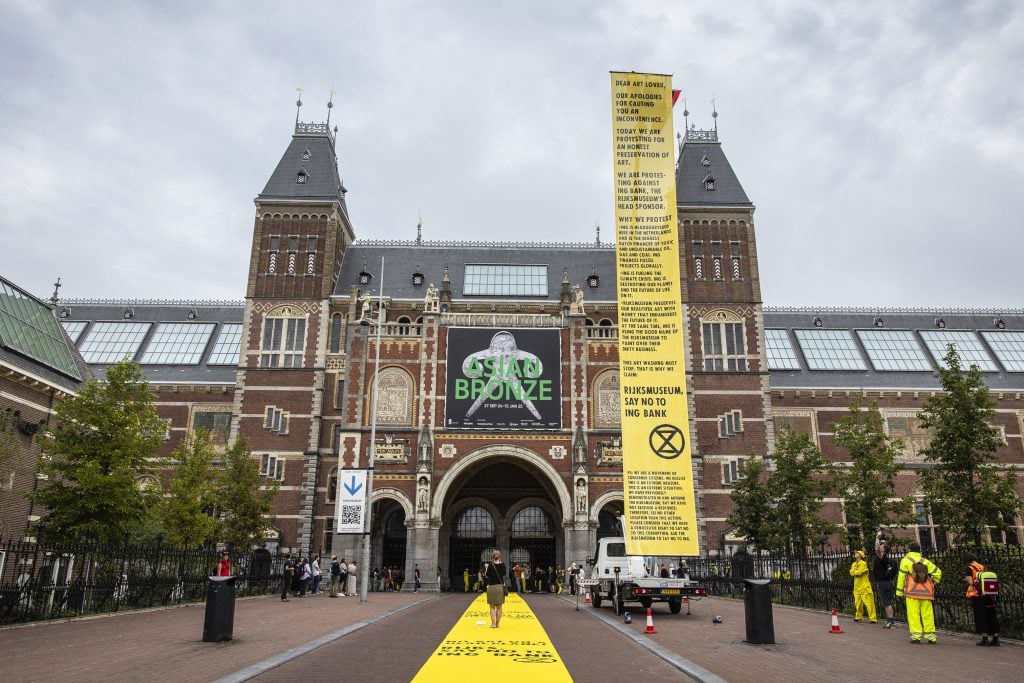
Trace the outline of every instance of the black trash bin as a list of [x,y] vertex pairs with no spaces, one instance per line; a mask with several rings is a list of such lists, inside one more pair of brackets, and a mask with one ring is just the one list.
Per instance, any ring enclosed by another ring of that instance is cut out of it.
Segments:
[[746,642],[753,644],[775,644],[771,596],[770,581],[766,579],[744,579],[744,593],[746,636]]
[[233,633],[233,624],[235,605],[235,576],[210,576],[208,585],[203,635],[203,642],[210,642],[231,641]]

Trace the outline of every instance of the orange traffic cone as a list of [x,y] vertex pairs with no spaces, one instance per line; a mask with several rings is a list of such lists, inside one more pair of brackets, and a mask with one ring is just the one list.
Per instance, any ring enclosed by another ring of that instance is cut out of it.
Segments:
[[655,628],[654,628],[652,612],[651,608],[647,608],[646,622],[646,626],[644,634],[656,634],[657,632]]
[[830,633],[835,634],[840,634],[844,631],[840,628],[836,609],[832,607],[831,614],[831,628]]

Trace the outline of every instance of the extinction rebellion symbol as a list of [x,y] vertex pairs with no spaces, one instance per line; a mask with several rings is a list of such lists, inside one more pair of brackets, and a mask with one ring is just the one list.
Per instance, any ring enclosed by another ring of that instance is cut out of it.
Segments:
[[683,453],[686,441],[685,437],[679,428],[673,425],[667,424],[663,424],[654,428],[649,435],[649,444],[653,452],[658,456],[665,459],[673,459],[678,457]]

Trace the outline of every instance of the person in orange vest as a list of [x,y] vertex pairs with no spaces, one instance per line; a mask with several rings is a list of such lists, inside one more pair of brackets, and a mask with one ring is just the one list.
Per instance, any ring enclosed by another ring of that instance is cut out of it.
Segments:
[[978,573],[983,571],[987,568],[978,561],[977,556],[969,552],[964,554],[965,572],[964,579],[967,584],[966,597],[970,600],[975,620],[976,631],[984,637],[975,645],[982,646],[1000,646],[998,634],[999,630],[996,601],[993,596],[981,595],[979,588]]
[[912,643],[919,644],[923,637],[930,645],[937,642],[935,631],[933,605],[936,584],[941,580],[942,572],[935,564],[921,555],[920,542],[914,541],[909,544],[907,553],[901,560],[897,582],[897,597],[904,597],[906,602],[908,625]]
[[853,594],[856,607],[855,622],[862,622],[862,614],[866,611],[870,623],[877,623],[874,596],[869,576],[869,571],[864,552],[858,549],[855,553],[855,559],[849,572],[854,579]]

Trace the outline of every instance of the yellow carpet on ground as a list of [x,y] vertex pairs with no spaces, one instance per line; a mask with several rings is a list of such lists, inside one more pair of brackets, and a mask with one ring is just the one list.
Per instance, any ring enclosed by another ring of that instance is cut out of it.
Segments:
[[539,621],[524,600],[513,592],[506,599],[499,629],[490,628],[490,616],[485,593],[474,600],[414,678],[414,683],[484,680],[490,683],[497,681],[542,682],[573,681]]

